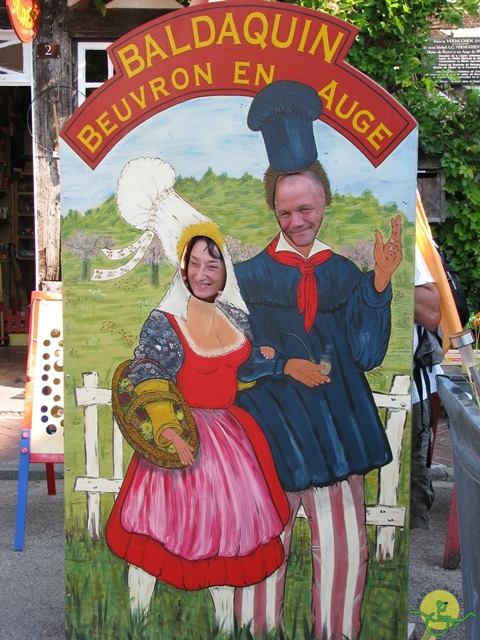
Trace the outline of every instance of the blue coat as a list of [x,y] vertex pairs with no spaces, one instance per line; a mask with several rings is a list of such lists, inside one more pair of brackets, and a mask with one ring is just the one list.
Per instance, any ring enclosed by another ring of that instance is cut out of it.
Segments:
[[[288,491],[299,491],[314,486],[328,486],[353,474],[364,474],[391,461],[391,451],[364,372],[378,366],[383,360],[387,350],[391,327],[390,307],[392,296],[390,285],[380,294],[373,287],[373,271],[364,275],[350,260],[336,254],[314,269],[318,290],[318,307],[313,327],[307,335],[297,306],[296,293],[301,276],[298,268],[277,263],[264,251],[252,259],[236,265],[235,269],[241,292],[250,312],[249,320],[255,348],[239,374],[242,381],[256,381],[254,386],[237,394],[237,404],[255,417],[268,439],[283,487]],[[330,383],[310,388],[282,373],[289,358],[325,359],[331,362]],[[259,346],[273,346],[276,352],[274,359],[267,360],[260,353]]]

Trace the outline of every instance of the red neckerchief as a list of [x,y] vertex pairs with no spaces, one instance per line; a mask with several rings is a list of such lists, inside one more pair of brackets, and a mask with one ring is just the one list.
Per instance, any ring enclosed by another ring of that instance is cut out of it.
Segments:
[[297,290],[297,304],[300,314],[304,314],[304,327],[307,334],[309,333],[313,325],[318,305],[318,292],[314,273],[315,267],[327,261],[334,253],[330,250],[325,250],[317,253],[309,258],[305,258],[297,253],[283,250],[276,252],[277,247],[280,235],[277,235],[271,243],[267,246],[266,251],[269,256],[274,260],[282,264],[299,268],[301,273],[301,278]]

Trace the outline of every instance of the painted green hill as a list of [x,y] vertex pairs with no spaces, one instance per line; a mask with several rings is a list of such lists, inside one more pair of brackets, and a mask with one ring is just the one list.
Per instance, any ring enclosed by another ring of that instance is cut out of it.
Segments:
[[[265,246],[279,230],[273,214],[265,204],[263,184],[261,180],[245,173],[241,178],[232,178],[224,174],[217,175],[209,168],[201,179],[178,177],[175,189],[183,198],[203,213],[215,220],[226,236],[230,236],[248,245],[254,245],[259,250]],[[400,212],[395,204],[382,206],[370,191],[365,191],[360,197],[335,194],[325,216],[321,233],[322,239],[337,250],[344,246],[355,246],[361,239],[373,239],[373,231],[379,228],[386,237],[389,232],[389,219]],[[112,236],[116,247],[130,243],[140,235],[139,231],[124,222],[118,212],[113,194],[99,207],[85,212],[71,211],[62,221],[62,236],[67,239],[80,230],[101,236]],[[413,238],[413,225],[404,219],[405,237]],[[412,243],[405,242],[406,247]]]

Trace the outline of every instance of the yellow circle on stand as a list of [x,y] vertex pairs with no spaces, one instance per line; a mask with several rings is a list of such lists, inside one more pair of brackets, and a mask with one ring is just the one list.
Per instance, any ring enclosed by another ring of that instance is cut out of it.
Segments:
[[[431,629],[442,630],[448,629],[451,625],[451,621],[458,620],[460,609],[459,604],[455,597],[449,592],[442,590],[436,590],[426,595],[422,601],[420,608],[421,613],[429,617],[427,627]],[[441,620],[442,616],[448,619],[443,622]]]

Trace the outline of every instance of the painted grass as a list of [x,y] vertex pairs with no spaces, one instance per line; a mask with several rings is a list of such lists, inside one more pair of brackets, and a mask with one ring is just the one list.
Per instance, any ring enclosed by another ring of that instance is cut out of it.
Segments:
[[[216,628],[213,606],[208,590],[186,592],[157,582],[148,615],[142,619],[131,620],[127,587],[127,565],[110,553],[103,540],[92,542],[81,527],[66,532],[67,640],[211,640],[255,640],[248,628],[238,629],[232,637]],[[406,577],[406,570],[401,568],[399,560],[385,565],[370,563],[363,609],[376,612],[364,615],[361,639],[368,640],[375,638],[406,638],[406,597],[399,586]],[[311,577],[309,528],[306,520],[299,520],[295,526],[292,549],[287,575],[287,587],[285,597],[285,629],[272,631],[265,640],[314,640],[310,622],[310,591]]]

